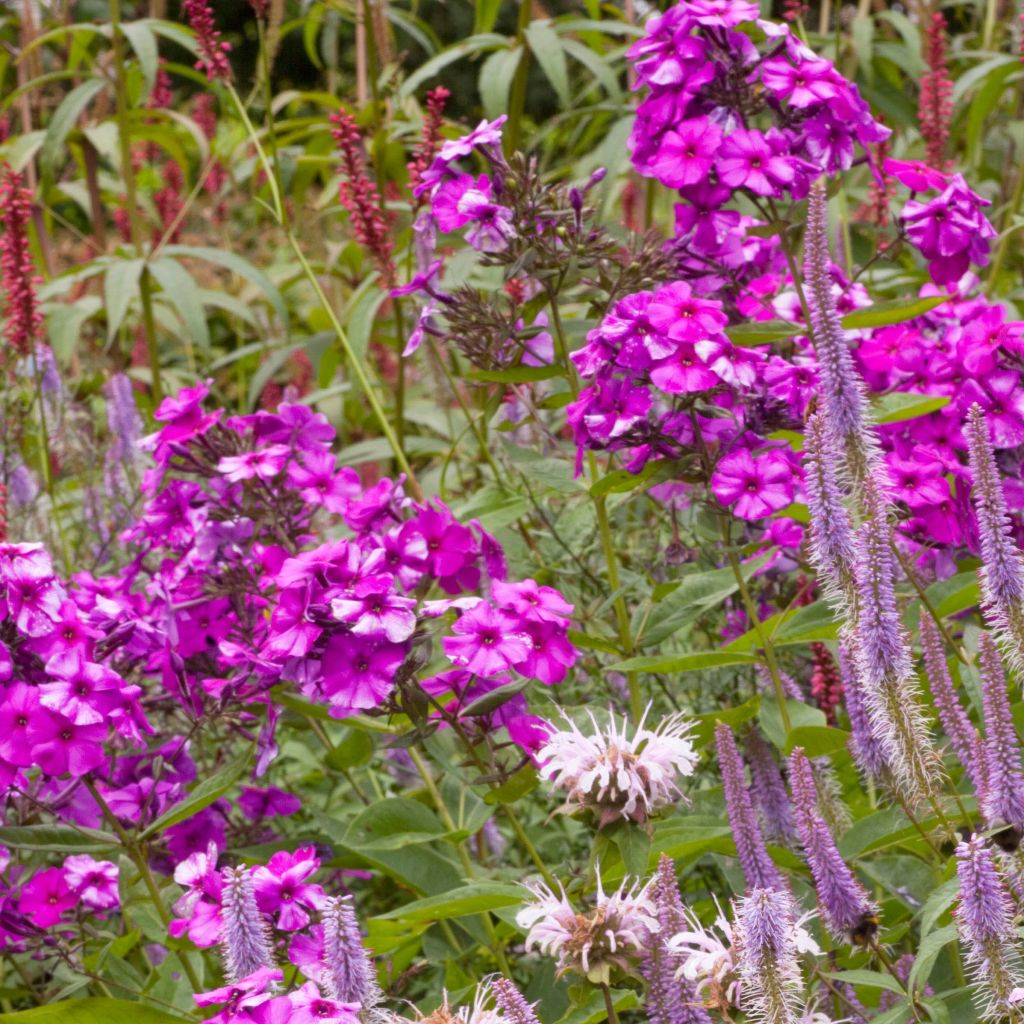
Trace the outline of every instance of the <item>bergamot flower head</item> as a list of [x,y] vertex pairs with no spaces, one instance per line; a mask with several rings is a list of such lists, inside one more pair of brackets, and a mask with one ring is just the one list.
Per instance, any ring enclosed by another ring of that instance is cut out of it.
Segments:
[[594,984],[609,984],[613,970],[630,972],[650,935],[659,931],[656,909],[648,891],[649,886],[626,878],[613,893],[604,893],[598,872],[598,884],[593,907],[583,912],[576,911],[562,888],[557,895],[543,883],[526,885],[534,900],[517,914],[517,923],[527,930],[526,949],[536,947],[546,954],[557,958],[559,975],[572,971],[583,975]]
[[599,817],[599,828],[621,819],[642,823],[659,810],[676,802],[682,795],[675,779],[693,774],[698,756],[689,738],[690,724],[682,714],[675,713],[664,718],[653,729],[645,726],[650,710],[649,706],[630,737],[628,720],[618,721],[611,715],[608,725],[602,728],[591,713],[592,733],[586,734],[566,716],[564,730],[548,723],[549,737],[537,753],[541,776],[552,781],[555,789],[566,790],[569,803],[592,811]]

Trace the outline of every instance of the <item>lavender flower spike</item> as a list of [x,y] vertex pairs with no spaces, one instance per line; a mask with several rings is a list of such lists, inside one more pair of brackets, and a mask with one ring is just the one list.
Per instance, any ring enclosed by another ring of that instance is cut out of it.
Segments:
[[508,1024],[540,1024],[532,1005],[528,1003],[514,983],[505,977],[500,976],[493,978],[490,982],[490,988],[502,1018]]
[[792,897],[789,892],[773,888],[754,888],[739,904],[736,917],[739,947],[739,966],[742,983],[741,1006],[748,1020],[763,1024],[796,1024],[800,1017],[800,976],[794,932],[796,916]]
[[332,897],[327,900],[323,913],[324,943],[322,984],[330,998],[340,1002],[360,1004],[364,1011],[373,1010],[383,999],[377,980],[374,965],[365,948],[350,897]]
[[269,968],[274,964],[266,922],[256,903],[250,868],[243,866],[235,868],[226,868],[223,872],[222,912],[223,926],[221,942],[225,977],[229,984],[234,984],[261,968]]
[[745,734],[744,745],[751,778],[750,792],[759,814],[765,837],[788,847],[795,846],[796,836],[789,799],[782,774],[769,745],[758,728],[754,727]]
[[855,543],[851,516],[843,500],[842,490],[836,471],[836,459],[829,441],[825,420],[821,413],[813,413],[805,424],[804,464],[809,522],[810,557],[826,600],[831,605],[845,612],[853,607],[853,564],[855,557]]
[[677,974],[683,962],[680,953],[669,946],[670,941],[675,935],[692,930],[680,897],[673,861],[663,853],[658,864],[651,889],[660,930],[649,937],[640,965],[642,975],[647,986],[645,1009],[650,1024],[710,1024],[710,1018],[698,998],[693,984]]
[[837,940],[869,941],[877,929],[877,908],[839,853],[832,835],[817,808],[817,793],[812,767],[802,748],[796,747],[789,757],[790,779],[794,801],[794,815],[816,890],[821,915]]
[[839,642],[837,662],[842,683],[845,706],[851,729],[849,745],[854,761],[865,775],[877,783],[887,780],[891,774],[884,744],[873,733],[866,697],[859,678],[853,653],[848,636]]
[[820,181],[811,186],[804,240],[804,273],[807,285],[807,300],[810,307],[811,335],[820,369],[826,427],[834,449],[842,459],[850,480],[857,488],[866,480],[879,460],[877,441],[868,423],[867,397],[844,333],[833,293],[828,234],[827,199],[824,182]]
[[935,794],[941,774],[941,762],[931,745],[912,662],[908,639],[902,624],[895,591],[895,561],[892,549],[892,531],[888,516],[888,505],[880,490],[869,481],[864,495],[868,517],[859,528],[855,572],[858,615],[853,629],[857,672],[865,696],[874,734],[882,744],[893,773],[893,780],[909,803],[914,806]]
[[985,756],[981,738],[978,731],[970,721],[958,695],[948,667],[942,637],[930,616],[922,612],[919,625],[926,674],[933,702],[941,725],[958,759],[966,771],[976,792],[983,793],[985,789]]
[[957,868],[960,884],[960,896],[955,916],[959,933],[966,950],[966,959],[974,974],[976,1004],[983,1019],[996,1020],[1006,1017],[1018,1022],[1024,1018],[1015,992],[1024,982],[1016,940],[1013,905],[1008,891],[998,873],[991,850],[980,835],[975,835],[968,841],[961,842],[956,849]]
[[767,851],[744,777],[744,766],[731,729],[726,723],[718,722],[715,730],[716,744],[723,782],[726,807],[735,842],[737,853],[748,887],[764,889],[786,889],[786,885]]
[[1024,555],[1013,541],[1005,498],[989,435],[988,423],[980,406],[974,403],[969,410],[965,429],[973,484],[972,495],[977,517],[983,567],[979,572],[982,595],[982,609],[987,622],[995,632],[1012,667],[1018,672],[1024,671]]
[[994,837],[997,844],[1010,851],[1016,849],[1024,832],[1024,768],[1021,761],[1020,745],[1013,721],[1007,691],[1007,684],[998,649],[991,636],[984,634],[979,639],[978,666],[981,678],[981,691],[984,720],[985,784],[979,793],[979,808],[988,828],[1003,827],[1004,831]]

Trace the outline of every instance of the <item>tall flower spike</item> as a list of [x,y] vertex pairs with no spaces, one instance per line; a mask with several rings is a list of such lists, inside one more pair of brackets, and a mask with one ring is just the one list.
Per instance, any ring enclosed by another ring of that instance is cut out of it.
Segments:
[[739,967],[743,985],[741,1003],[748,1020],[763,1024],[795,1024],[800,1016],[799,996],[801,979],[794,936],[796,916],[791,893],[774,888],[754,888],[739,904],[736,914],[739,946]]
[[223,927],[221,940],[226,981],[234,984],[261,968],[272,967],[273,958],[265,919],[257,907],[250,868],[242,866],[235,868],[225,868],[223,874],[222,911]]
[[816,786],[811,764],[802,748],[796,747],[789,757],[790,780],[794,801],[794,817],[814,883],[822,918],[838,940],[850,940],[861,943],[871,940],[877,928],[877,908],[871,901],[866,890],[855,877],[839,853],[831,832],[818,811]]
[[983,1019],[996,1020],[1006,1017],[1019,1023],[1022,1019],[1021,1005],[1013,1000],[1014,991],[1024,984],[1014,925],[1014,911],[1011,897],[998,873],[992,852],[982,836],[974,835],[970,840],[959,843],[956,853],[960,895],[955,917],[959,933],[966,950],[966,958],[974,977],[976,1002]]
[[782,774],[769,745],[758,728],[754,727],[747,731],[744,741],[745,754],[750,770],[751,783],[750,791],[759,814],[762,827],[766,837],[785,846],[792,847],[796,838],[789,799]]
[[924,56],[928,69],[921,78],[919,101],[919,121],[921,133],[926,145],[926,162],[937,170],[945,172],[949,169],[947,150],[953,105],[952,99],[953,85],[946,59],[946,22],[942,13],[937,11],[932,14],[926,29]]
[[324,944],[322,984],[330,997],[340,1002],[360,1004],[364,1010],[369,1010],[381,1003],[382,997],[373,963],[365,947],[350,897],[329,897],[323,912]]
[[932,699],[942,728],[948,738],[956,756],[966,771],[976,792],[980,794],[985,791],[985,755],[980,734],[970,721],[957,693],[947,662],[942,636],[930,615],[922,611],[919,624],[925,670]]
[[865,693],[860,682],[852,649],[849,631],[844,631],[845,635],[840,640],[838,651],[838,665],[843,684],[844,700],[851,733],[849,747],[854,760],[865,776],[878,784],[890,776],[888,759],[884,745],[873,731]]
[[1009,851],[1016,850],[1024,833],[1024,768],[1021,761],[1020,744],[1014,725],[1007,692],[1007,683],[998,649],[990,636],[984,633],[979,639],[978,662],[984,720],[985,784],[979,795],[979,807],[987,826],[1004,828],[994,839],[1001,847]]
[[820,180],[810,188],[804,247],[804,273],[807,285],[807,300],[810,308],[812,340],[819,365],[823,398],[824,424],[833,449],[841,458],[852,484],[861,486],[879,459],[877,441],[868,423],[868,408],[866,394],[843,330],[833,294],[828,233],[827,199],[824,182]]
[[858,601],[858,612],[854,632],[857,673],[864,692],[874,734],[882,741],[897,786],[911,805],[924,801],[935,792],[940,775],[941,763],[931,745],[916,683],[908,640],[902,624],[895,591],[895,561],[892,548],[892,531],[888,516],[888,507],[878,488],[869,480],[865,495],[868,516],[859,529],[855,578]]
[[982,595],[982,608],[986,621],[995,632],[1002,648],[1012,667],[1019,672],[1024,668],[1024,556],[1013,540],[1006,502],[990,439],[988,422],[980,406],[975,403],[970,408],[965,429],[973,484],[972,495],[977,517],[982,563],[979,573]]
[[650,1024],[710,1024],[710,1017],[698,998],[693,984],[677,974],[682,964],[681,954],[669,946],[670,940],[681,933],[690,931],[691,927],[681,900],[673,862],[667,855],[661,854],[651,889],[660,930],[649,938],[640,965],[642,975],[647,986],[645,1008]]
[[394,242],[389,233],[394,216],[385,209],[376,185],[367,172],[364,155],[362,135],[352,116],[342,109],[331,115],[332,133],[341,157],[342,181],[339,188],[340,203],[349,213],[356,241],[368,251],[382,276],[384,286],[391,289],[396,283],[396,270],[393,259]]
[[772,889],[786,889],[786,884],[768,853],[744,777],[744,766],[731,729],[725,722],[717,722],[715,730],[716,744],[723,784],[726,807],[740,863],[749,888]]
[[4,298],[4,313],[6,320],[3,336],[15,353],[24,357],[32,351],[43,320],[36,294],[38,279],[35,273],[29,242],[32,197],[31,192],[22,185],[21,177],[5,164],[0,179],[0,268]]
[[809,514],[809,544],[810,560],[816,571],[823,596],[829,604],[845,613],[853,606],[853,566],[855,547],[852,517],[843,500],[842,490],[837,474],[837,456],[832,449],[823,414],[815,413],[808,418],[805,428],[804,458],[805,484]]
[[231,68],[227,55],[230,50],[230,43],[222,40],[220,31],[216,27],[213,11],[207,0],[184,0],[182,9],[195,33],[197,46],[200,57],[195,66],[201,72],[211,81],[230,78]]
[[494,977],[489,984],[494,997],[495,1002],[501,1013],[503,1020],[511,1024],[540,1024],[533,1007],[524,997],[514,983],[505,977]]
[[[409,190],[414,191],[424,171],[431,165],[441,139],[441,131],[445,106],[451,92],[443,86],[438,86],[426,94],[426,109],[420,139],[413,152],[412,158],[407,165],[409,176]],[[416,203],[425,197],[421,194]]]

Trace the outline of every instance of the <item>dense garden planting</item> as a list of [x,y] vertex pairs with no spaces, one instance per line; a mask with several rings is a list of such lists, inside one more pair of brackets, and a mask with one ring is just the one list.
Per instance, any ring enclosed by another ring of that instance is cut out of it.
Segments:
[[15,1024],[399,1024],[868,1024],[1024,1021],[1024,277],[1024,16],[1003,0],[951,6],[683,0],[675,5],[422,0],[54,1],[0,6],[0,795],[0,1017]]

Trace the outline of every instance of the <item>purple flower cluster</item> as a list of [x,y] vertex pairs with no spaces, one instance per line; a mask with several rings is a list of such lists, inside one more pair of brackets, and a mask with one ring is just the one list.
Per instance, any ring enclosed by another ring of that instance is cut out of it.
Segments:
[[649,90],[639,106],[630,142],[636,169],[702,205],[720,185],[720,207],[734,189],[743,189],[758,198],[804,197],[815,178],[850,168],[858,145],[864,149],[887,138],[890,132],[875,120],[857,90],[829,61],[812,53],[789,28],[759,19],[757,5],[741,2],[727,4],[698,0],[679,4],[647,22],[646,35],[628,51],[637,73],[637,87]]

